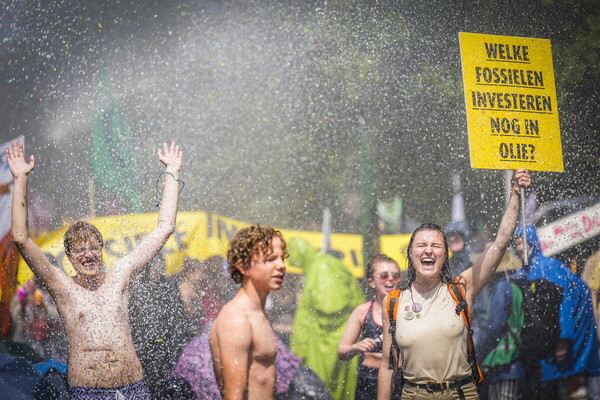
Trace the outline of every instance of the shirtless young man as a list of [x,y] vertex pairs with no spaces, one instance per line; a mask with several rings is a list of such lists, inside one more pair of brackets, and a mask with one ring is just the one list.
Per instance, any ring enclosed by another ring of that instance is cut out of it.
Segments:
[[275,336],[265,313],[265,302],[270,291],[281,289],[286,270],[285,259],[287,255],[286,244],[280,232],[268,227],[252,226],[238,231],[231,242],[227,255],[230,273],[236,283],[241,283],[241,287],[233,299],[223,307],[210,331],[209,339],[215,375],[224,400],[237,399],[257,399],[261,400],[274,399],[276,379],[275,360],[277,349]]
[[34,168],[34,159],[32,155],[29,163],[25,161],[23,145],[14,143],[7,151],[7,160],[14,179],[14,190],[12,208],[12,231],[14,240],[20,253],[35,275],[43,281],[54,299],[67,331],[69,362],[68,382],[71,388],[72,399],[91,399],[120,398],[150,399],[150,394],[143,381],[143,372],[133,345],[128,318],[129,283],[160,250],[174,230],[178,203],[179,185],[177,179],[181,165],[182,153],[173,141],[169,147],[166,143],[157,151],[159,159],[166,167],[163,195],[156,228],[146,236],[135,250],[119,260],[107,271],[103,263],[102,249],[103,243],[102,235],[93,225],[83,222],[78,222],[69,228],[64,236],[65,252],[77,274],[71,278],[60,269],[53,266],[34,242],[28,232],[28,217],[26,204],[28,175]]

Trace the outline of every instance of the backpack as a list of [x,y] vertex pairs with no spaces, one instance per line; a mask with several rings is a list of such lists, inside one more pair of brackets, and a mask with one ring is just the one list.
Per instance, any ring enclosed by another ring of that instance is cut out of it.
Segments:
[[516,279],[511,281],[512,299],[512,306],[511,313],[507,322],[507,330],[496,347],[486,356],[482,365],[491,367],[509,364],[518,359],[522,361],[527,368],[539,368],[539,361],[546,359],[553,358],[561,336],[559,312],[563,297],[563,289],[558,285],[550,281],[541,279],[530,281],[523,279]]
[[[511,311],[505,326],[507,330],[497,343],[496,347],[485,356],[481,364],[483,367],[490,368],[509,364],[517,360],[519,356],[518,349],[518,343],[520,339],[524,323],[523,296],[523,292],[514,282],[510,282],[511,290]],[[487,308],[487,319],[490,314],[490,307],[493,299],[490,297]]]
[[[465,298],[465,294],[463,284],[459,282],[458,278],[454,278],[453,282],[447,284],[449,291],[456,304],[456,315],[462,315],[467,331],[467,358],[472,372],[472,376],[477,385],[483,384],[483,375],[481,370],[477,363],[472,335],[470,310],[467,302]],[[390,348],[389,364],[388,369],[396,369],[398,362],[400,349],[395,339],[396,321],[398,303],[397,299],[401,296],[402,290],[395,290],[388,293],[386,307],[388,318],[390,322],[389,332],[392,339],[392,344]]]

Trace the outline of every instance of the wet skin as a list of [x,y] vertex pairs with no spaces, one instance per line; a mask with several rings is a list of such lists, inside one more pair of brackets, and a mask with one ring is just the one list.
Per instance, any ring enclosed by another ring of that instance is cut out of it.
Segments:
[[412,247],[410,251],[410,256],[416,273],[415,286],[425,287],[425,290],[430,290],[441,281],[440,276],[440,272],[447,257],[444,244],[443,238],[440,232],[432,230],[423,230],[418,232],[415,236]]
[[89,290],[74,283],[56,294],[58,309],[65,323],[69,346],[69,385],[95,387],[111,387],[120,386],[144,379],[141,365],[136,355],[130,332],[128,316],[128,305],[129,291],[123,284],[107,276],[103,284],[96,290]]
[[[371,307],[370,301],[360,305],[354,309],[348,320],[338,348],[338,357],[343,360],[348,360],[362,352],[363,358],[362,365],[373,368],[378,368],[381,366],[382,354],[371,352],[375,348],[377,344],[373,338],[366,338],[357,342],[359,337],[368,312]],[[372,266],[373,277],[368,279],[368,285],[375,291],[375,302],[373,305],[373,312],[372,316],[373,320],[377,325],[382,326],[382,301],[389,292],[398,288],[400,280],[400,272],[396,263],[389,261],[378,261]]]
[[95,237],[90,228],[68,246],[69,250],[67,255],[77,274],[73,278],[54,267],[33,240],[28,231],[28,213],[26,203],[28,174],[34,169],[35,159],[31,155],[30,162],[25,161],[23,145],[15,143],[7,149],[7,160],[14,179],[12,210],[12,229],[14,241],[20,253],[37,278],[42,280],[55,301],[58,310],[65,324],[68,339],[69,367],[68,381],[70,386],[103,387],[116,387],[143,380],[143,373],[132,341],[128,319],[129,284],[154,257],[174,231],[179,191],[177,177],[181,167],[182,153],[178,145],[173,141],[169,147],[166,142],[156,155],[166,168],[163,193],[156,227],[146,236],[132,252],[116,262],[109,271],[105,272],[101,249],[101,238]]
[[279,237],[274,237],[271,244],[271,252],[266,255],[260,253],[254,256],[249,269],[238,268],[243,275],[242,287],[231,301],[224,306],[211,329],[209,338],[215,375],[224,400],[233,399],[274,399],[276,378],[275,361],[277,350],[276,339],[264,309],[265,302],[270,291],[280,289],[286,272],[282,242]]

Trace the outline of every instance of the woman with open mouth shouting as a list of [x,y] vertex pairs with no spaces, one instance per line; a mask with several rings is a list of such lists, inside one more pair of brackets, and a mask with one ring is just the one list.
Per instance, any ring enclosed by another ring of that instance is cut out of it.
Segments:
[[520,204],[519,189],[531,185],[531,177],[527,170],[519,169],[513,174],[510,198],[493,244],[479,257],[472,267],[461,273],[453,281],[448,261],[448,244],[443,229],[435,224],[424,224],[415,230],[408,245],[408,281],[398,291],[390,292],[384,301],[382,363],[379,371],[378,388],[378,400],[389,400],[394,386],[394,377],[400,365],[404,376],[401,399],[458,399],[465,400],[478,399],[476,383],[482,378],[476,364],[470,331],[470,318],[469,311],[474,299],[492,277],[510,243],[519,215]]

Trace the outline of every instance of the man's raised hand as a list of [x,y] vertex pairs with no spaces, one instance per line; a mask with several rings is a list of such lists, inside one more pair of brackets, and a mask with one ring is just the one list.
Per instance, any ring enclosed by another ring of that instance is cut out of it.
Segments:
[[25,160],[24,155],[24,144],[15,142],[7,148],[6,153],[6,158],[9,165],[10,170],[14,178],[27,175],[34,169],[35,165],[35,159],[33,155],[30,156],[30,161],[28,164]]
[[160,161],[166,166],[167,172],[177,172],[180,170],[182,159],[182,152],[179,146],[173,140],[168,147],[167,143],[163,143],[163,149],[158,149],[157,153]]

